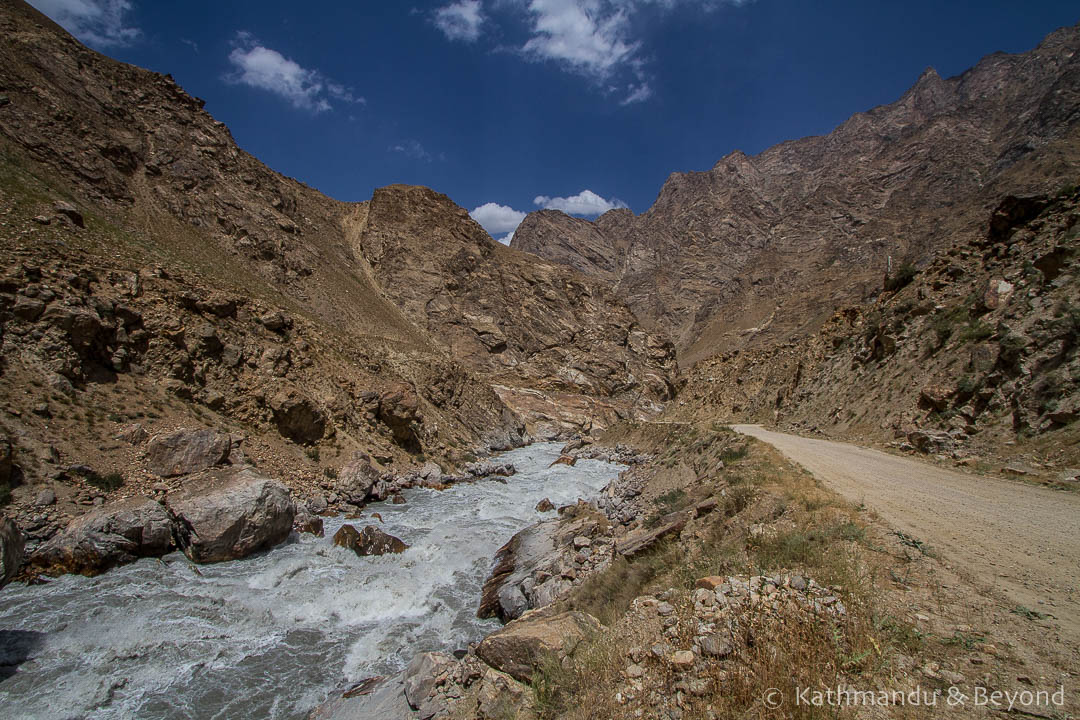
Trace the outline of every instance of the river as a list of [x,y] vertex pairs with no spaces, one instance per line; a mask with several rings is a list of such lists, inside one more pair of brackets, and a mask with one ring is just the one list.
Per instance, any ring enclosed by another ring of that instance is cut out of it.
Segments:
[[364,558],[332,545],[331,536],[346,520],[326,517],[326,538],[302,535],[295,541],[242,560],[194,567],[180,553],[141,561],[94,578],[67,575],[43,586],[11,585],[0,591],[0,716],[7,718],[301,718],[341,683],[398,670],[418,651],[461,649],[499,626],[496,621],[475,618],[481,588],[498,548],[515,533],[540,518],[534,507],[545,496],[558,506],[595,495],[623,466],[583,459],[574,467],[548,465],[559,456],[559,444],[539,443],[502,454],[498,460],[514,463],[519,472],[504,484],[490,479],[442,490],[406,490],[407,505],[371,504],[354,525],[374,524],[411,545],[403,554]]

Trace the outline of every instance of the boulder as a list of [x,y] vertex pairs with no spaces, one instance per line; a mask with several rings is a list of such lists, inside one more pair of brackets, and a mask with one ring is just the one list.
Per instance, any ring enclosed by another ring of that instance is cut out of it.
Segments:
[[496,552],[494,569],[483,585],[481,601],[477,616],[481,618],[496,617],[505,623],[518,617],[528,608],[528,599],[521,589],[522,583],[532,576],[533,570],[551,557],[555,551],[555,535],[559,526],[559,520],[548,520],[530,526],[518,532]]
[[381,555],[389,553],[401,553],[409,547],[403,541],[380,530],[374,526],[365,526],[361,531],[357,531],[354,526],[345,523],[335,534],[333,540],[335,545],[351,549],[359,556]]
[[567,455],[562,455],[557,459],[550,464],[549,467],[553,467],[560,464],[570,466],[576,465],[577,458],[573,456]]
[[397,383],[380,395],[377,414],[378,419],[390,429],[396,442],[407,449],[412,448],[419,448],[419,441],[416,434],[416,426],[423,423],[423,418],[420,412],[420,400],[413,388],[403,383]]
[[327,423],[326,416],[311,399],[294,392],[279,394],[271,400],[270,405],[275,423],[281,435],[300,444],[308,444],[315,443],[323,437],[326,431]]
[[575,450],[578,450],[586,445],[586,440],[580,435],[576,435],[564,445],[560,451],[560,455],[563,456],[567,455]]
[[293,529],[299,533],[308,533],[320,537],[324,537],[324,526],[323,519],[309,511],[309,509],[303,506],[297,506],[297,511],[294,517],[293,524]]
[[403,675],[404,693],[409,705],[414,709],[418,709],[425,704],[436,685],[436,681],[440,674],[444,673],[454,662],[453,658],[438,652],[426,652],[415,656],[405,670]]
[[177,519],[179,546],[189,558],[197,562],[214,562],[237,559],[271,547],[285,540],[291,531],[296,510],[287,488],[279,482],[260,474],[251,467],[211,469],[189,478],[182,490],[167,497],[168,508]]
[[20,570],[24,556],[24,541],[22,535],[14,521],[9,518],[0,516],[0,587],[6,585]]
[[555,510],[555,507],[549,498],[545,498],[539,501],[535,507],[536,511],[541,513],[548,512]]
[[55,491],[50,488],[46,488],[37,493],[33,502],[33,505],[37,507],[47,507],[55,504],[57,498],[56,497]]
[[465,473],[474,477],[489,477],[493,476],[508,477],[512,476],[517,473],[515,466],[511,463],[497,463],[490,461],[481,461],[473,463],[467,464],[463,469]]
[[361,692],[355,692],[356,688],[337,693],[325,702],[314,709],[308,716],[308,720],[365,720],[369,719],[404,720],[416,717],[408,704],[404,691],[404,673],[399,673],[388,678],[372,678],[362,684],[363,688]]
[[942,432],[916,430],[909,433],[907,437],[908,441],[919,451],[925,453],[938,453],[950,451],[954,446],[954,439],[949,434]]
[[150,472],[161,477],[173,477],[202,471],[228,462],[232,443],[230,435],[207,429],[196,430],[182,429],[173,432],[155,435],[148,442],[144,456]]
[[78,227],[85,227],[85,222],[83,216],[73,204],[65,201],[58,201],[54,203],[54,210],[61,216],[65,217]]
[[681,533],[694,512],[679,511],[668,515],[662,518],[658,526],[651,530],[630,534],[616,544],[616,551],[619,555],[629,558],[634,556],[651,546],[658,541],[670,535]]
[[954,393],[952,389],[939,385],[927,385],[920,391],[919,402],[919,406],[925,409],[934,410],[941,412],[947,409],[951,398]]
[[502,720],[506,718],[515,718],[515,720],[524,720],[536,717],[533,694],[528,687],[504,673],[488,668],[483,676],[477,695],[477,709],[479,717],[483,720]]
[[359,504],[369,497],[375,485],[379,482],[381,473],[372,465],[369,456],[362,452],[358,452],[353,455],[353,459],[338,472],[337,481],[337,486],[340,492],[350,498],[354,504]]
[[541,611],[532,611],[486,637],[477,648],[476,653],[482,660],[492,667],[508,674],[516,680],[528,682],[537,668],[550,656],[559,661],[571,654],[579,643],[588,636],[600,630],[601,624],[593,616],[577,611],[572,611],[551,615]]
[[66,529],[41,546],[30,558],[29,564],[34,571],[50,575],[72,573],[93,576],[120,565],[130,563],[140,558],[161,556],[174,549],[174,523],[167,510],[161,503],[146,497],[134,497],[105,505],[72,520]]

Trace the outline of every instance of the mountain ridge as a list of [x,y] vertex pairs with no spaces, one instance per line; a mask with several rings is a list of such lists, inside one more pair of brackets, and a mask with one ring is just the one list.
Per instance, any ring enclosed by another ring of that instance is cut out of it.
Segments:
[[[840,304],[872,297],[890,260],[925,261],[944,242],[965,240],[979,233],[981,219],[1001,196],[1011,193],[1049,192],[1071,179],[1080,165],[1077,135],[1079,26],[1055,30],[1029,53],[988,55],[966,72],[944,80],[930,67],[897,101],[854,114],[828,134],[781,142],[751,157],[737,150],[720,159],[709,171],[670,174],[652,206],[641,215],[581,221],[531,213],[516,231],[510,245],[606,278],[649,327],[666,329],[676,341],[682,359],[691,364],[723,348],[783,340],[811,332]],[[779,319],[768,336],[743,334],[776,312]],[[612,259],[583,261],[602,248]]]

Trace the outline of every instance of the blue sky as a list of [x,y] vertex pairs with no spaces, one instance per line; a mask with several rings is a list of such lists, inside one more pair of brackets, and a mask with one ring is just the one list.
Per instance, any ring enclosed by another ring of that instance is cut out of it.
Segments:
[[992,51],[1027,51],[1051,30],[1080,21],[1076,2],[869,2],[774,0],[442,0],[430,3],[285,1],[31,0],[90,46],[118,59],[172,75],[190,93],[207,100],[206,109],[229,126],[239,144],[268,165],[343,201],[367,200],[374,188],[396,182],[429,185],[468,209],[494,236],[504,239],[526,212],[552,206],[587,218],[616,205],[646,211],[670,172],[707,169],[736,148],[752,155],[779,141],[828,132],[854,112],[896,100],[928,65],[947,77],[961,72]]

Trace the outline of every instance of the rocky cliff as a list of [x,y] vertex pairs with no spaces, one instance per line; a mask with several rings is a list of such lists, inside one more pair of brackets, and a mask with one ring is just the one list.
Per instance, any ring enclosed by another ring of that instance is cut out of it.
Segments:
[[784,425],[805,432],[862,437],[911,451],[940,455],[967,465],[1006,464],[1016,455],[1025,455],[1029,463],[1006,471],[1036,475],[1038,465],[1074,466],[1080,458],[1076,450],[1076,420],[1080,419],[1080,264],[1080,192],[1071,185],[1052,196],[1008,197],[985,219],[981,236],[937,254],[920,272],[910,268],[887,279],[885,290],[875,302],[842,308],[815,333],[799,341],[733,351],[700,362],[689,375],[675,414],[686,417],[739,418]]
[[[23,2],[0,2],[0,341],[0,433],[15,439],[0,489],[14,487],[22,524],[41,536],[84,507],[160,485],[143,450],[146,437],[179,428],[213,428],[227,435],[237,456],[306,494],[336,488],[338,470],[365,451],[382,470],[437,458],[444,466],[470,461],[472,453],[523,442],[526,425],[544,435],[652,409],[672,392],[673,346],[662,337],[642,331],[630,311],[609,290],[570,269],[501,247],[446,197],[422,188],[386,187],[365,204],[341,203],[271,170],[238,147],[228,130],[169,77],[113,61],[88,49]],[[556,412],[555,394],[573,399],[568,413]]]
[[735,151],[706,172],[675,173],[666,181],[654,205],[641,216],[614,210],[590,223],[547,210],[528,216],[515,233],[511,245],[609,281],[646,324],[670,330],[686,363],[749,344],[760,346],[805,336],[819,327],[839,306],[873,296],[889,263],[924,263],[935,251],[979,236],[986,215],[1004,195],[1052,191],[1075,179],[1080,163],[1080,25],[1055,31],[1030,53],[990,55],[962,75],[945,79],[929,68],[899,101],[854,115],[828,135],[783,143],[752,157]]

